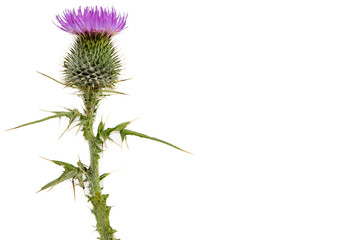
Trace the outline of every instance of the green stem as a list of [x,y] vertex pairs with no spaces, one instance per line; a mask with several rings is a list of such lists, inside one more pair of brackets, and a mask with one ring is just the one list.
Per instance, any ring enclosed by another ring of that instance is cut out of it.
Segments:
[[111,207],[106,205],[106,200],[109,194],[102,194],[102,189],[100,185],[99,162],[101,150],[100,146],[101,144],[94,134],[93,129],[93,125],[95,117],[96,112],[97,104],[99,100],[97,94],[89,91],[84,94],[85,115],[86,119],[84,122],[83,130],[85,139],[88,141],[90,153],[90,165],[87,178],[89,182],[89,188],[90,192],[88,197],[93,206],[92,212],[95,216],[97,222],[96,229],[100,235],[100,240],[115,240],[114,233],[117,231],[110,227],[109,215]]

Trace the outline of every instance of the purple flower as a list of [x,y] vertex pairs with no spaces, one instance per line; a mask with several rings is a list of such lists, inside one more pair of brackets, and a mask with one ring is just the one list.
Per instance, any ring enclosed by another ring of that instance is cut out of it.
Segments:
[[109,9],[95,6],[97,7],[85,7],[83,11],[80,6],[77,12],[75,9],[71,10],[68,9],[64,11],[63,16],[57,14],[56,18],[60,24],[59,28],[65,31],[70,33],[79,35],[84,34],[94,34],[98,33],[110,36],[114,35],[122,31],[126,26],[127,14],[123,14],[117,13],[114,8]]

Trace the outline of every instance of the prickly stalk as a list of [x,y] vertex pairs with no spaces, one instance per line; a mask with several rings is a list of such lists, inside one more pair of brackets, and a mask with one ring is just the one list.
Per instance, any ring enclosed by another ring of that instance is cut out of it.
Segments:
[[89,195],[87,196],[89,200],[93,206],[92,212],[95,216],[97,222],[96,229],[100,235],[100,240],[115,240],[114,234],[116,231],[110,226],[109,215],[111,207],[107,206],[106,201],[109,194],[102,194],[102,189],[100,185],[99,163],[101,148],[102,141],[96,138],[94,134],[93,127],[97,106],[99,100],[96,92],[89,91],[83,95],[85,116],[85,120],[83,122],[83,130],[85,139],[88,141],[90,153],[90,164],[87,175],[88,180],[89,184]]

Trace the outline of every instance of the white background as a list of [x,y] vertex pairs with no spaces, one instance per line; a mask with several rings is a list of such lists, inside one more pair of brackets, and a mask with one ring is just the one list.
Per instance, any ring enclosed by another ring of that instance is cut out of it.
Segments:
[[[131,95],[110,97],[102,102],[99,113],[109,126],[137,118],[128,128],[175,143],[193,154],[189,155],[156,142],[128,137],[129,150],[110,143],[101,161],[101,172],[114,172],[105,180],[104,193],[110,193],[108,204],[114,206],[111,212],[111,222],[121,240],[279,240],[360,239],[360,126],[360,33],[360,5],[358,1],[305,0],[199,1],[194,0],[172,1],[157,0],[147,1],[71,1],[5,1],[0,15],[1,33],[1,130],[47,116],[42,110],[60,110],[64,107],[80,108],[80,100],[68,90],[35,72],[39,70],[60,80],[62,60],[73,39],[71,35],[60,30],[54,25],[55,15],[67,8],[90,5],[113,6],[119,11],[129,13],[128,28],[114,38],[126,64],[124,75],[133,79],[120,85],[118,89]],[[0,195],[1,240],[24,239],[50,240],[76,239],[83,240],[96,239],[95,222],[81,188],[77,189],[75,202],[70,182],[64,182],[48,192],[35,193],[45,184],[61,174],[62,168],[39,157],[76,163],[79,157],[83,162],[88,163],[87,145],[75,129],[58,139],[67,124],[67,120],[51,120],[40,124],[0,134],[1,154]]]

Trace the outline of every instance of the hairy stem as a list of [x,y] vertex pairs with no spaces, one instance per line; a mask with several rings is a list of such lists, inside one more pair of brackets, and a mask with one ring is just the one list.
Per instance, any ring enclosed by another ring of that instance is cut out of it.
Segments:
[[89,195],[88,197],[93,206],[92,212],[95,216],[97,222],[96,229],[100,235],[100,240],[115,240],[114,233],[117,231],[111,228],[109,218],[109,214],[111,207],[106,205],[106,200],[109,194],[102,194],[102,189],[100,185],[99,162],[101,150],[100,146],[101,144],[94,134],[93,125],[96,113],[97,105],[99,100],[98,96],[95,92],[85,92],[83,96],[85,108],[85,115],[86,119],[84,122],[83,130],[85,139],[88,141],[90,153],[90,165],[87,178],[89,183]]

